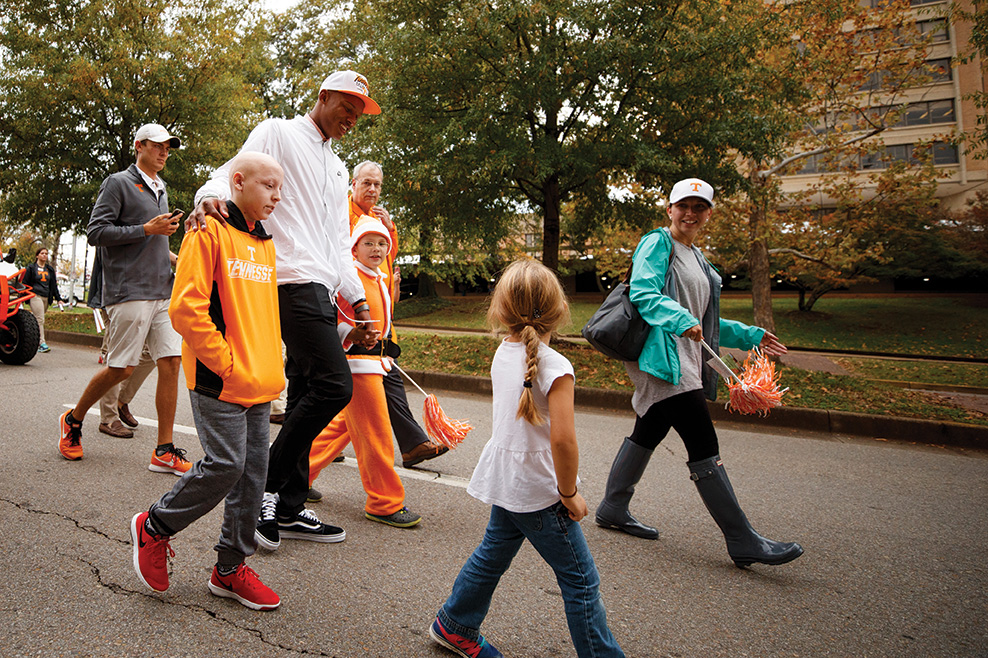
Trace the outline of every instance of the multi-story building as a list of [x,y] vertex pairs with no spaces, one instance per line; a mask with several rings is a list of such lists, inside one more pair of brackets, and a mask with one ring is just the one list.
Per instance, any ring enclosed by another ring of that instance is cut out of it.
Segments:
[[[944,17],[948,4],[948,0],[911,0],[920,32],[932,35],[927,61],[933,71],[928,83],[905,91],[898,104],[910,103],[897,124],[876,137],[884,143],[884,149],[859,157],[858,164],[864,189],[869,185],[865,175],[869,171],[886,166],[889,159],[909,160],[912,156],[913,145],[945,135],[973,132],[977,128],[979,111],[970,97],[972,93],[985,91],[988,86],[988,70],[978,55],[963,61],[962,55],[968,54],[973,25],[964,21],[949,22]],[[938,140],[931,151],[938,174],[938,197],[944,210],[957,210],[979,190],[988,191],[988,160],[978,160],[963,142],[956,144]],[[815,156],[806,159],[800,172],[784,177],[783,192],[794,193],[807,189],[826,174],[823,156]],[[972,0],[959,0],[958,4],[966,11],[973,12]],[[811,198],[812,203],[827,206],[827,198]],[[884,0],[861,0],[879,7]],[[878,78],[869,81],[874,89],[882,83]]]

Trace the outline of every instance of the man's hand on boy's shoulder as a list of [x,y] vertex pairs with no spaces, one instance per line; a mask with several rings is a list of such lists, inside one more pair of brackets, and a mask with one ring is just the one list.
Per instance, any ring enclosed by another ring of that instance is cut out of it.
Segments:
[[225,201],[214,197],[205,197],[194,209],[185,222],[185,228],[186,232],[206,227],[206,217],[211,216],[222,224],[226,224],[225,219],[229,217],[229,213]]

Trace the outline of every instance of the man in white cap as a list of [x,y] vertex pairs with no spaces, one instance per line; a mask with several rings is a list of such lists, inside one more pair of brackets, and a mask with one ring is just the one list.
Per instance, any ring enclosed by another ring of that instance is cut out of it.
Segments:
[[[349,302],[370,346],[378,339],[351,255],[347,192],[349,177],[343,161],[333,152],[333,141],[344,138],[362,114],[380,114],[380,106],[371,99],[367,79],[353,71],[338,71],[325,78],[311,112],[293,119],[268,119],[259,124],[248,137],[241,150],[266,153],[279,161],[285,172],[281,201],[273,213],[270,228],[277,254],[276,270],[282,338],[287,352],[288,401],[284,423],[271,449],[264,500],[256,534],[259,545],[271,551],[279,547],[282,537],[329,543],[345,540],[344,529],[323,523],[305,506],[308,490],[308,457],[312,441],[349,402],[354,385],[337,332],[335,299],[338,292]],[[222,165],[196,195],[197,206],[186,228],[203,225],[206,214],[225,218],[230,162]]]
[[178,229],[181,212],[169,213],[165,184],[158,175],[164,167],[172,149],[180,147],[180,140],[161,125],[151,123],[138,129],[135,136],[136,163],[124,171],[110,175],[102,183],[87,229],[88,243],[98,248],[102,267],[102,302],[108,314],[107,341],[108,351],[104,367],[92,378],[75,407],[61,416],[59,450],[67,460],[82,459],[82,422],[88,410],[113,387],[129,377],[139,362],[146,342],[158,369],[156,404],[158,427],[158,445],[152,456],[149,470],[182,476],[191,466],[183,450],[176,448],[172,441],[181,353],[181,338],[172,327],[168,315],[173,279],[168,238]]

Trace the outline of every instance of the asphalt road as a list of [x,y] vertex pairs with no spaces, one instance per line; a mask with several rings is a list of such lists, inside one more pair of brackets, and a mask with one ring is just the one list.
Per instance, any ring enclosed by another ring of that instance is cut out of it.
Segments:
[[[133,573],[128,521],[171,487],[176,478],[146,470],[154,442],[153,376],[131,406],[142,424],[133,440],[114,439],[98,433],[96,416],[86,418],[83,461],[68,463],[57,453],[57,416],[76,400],[96,367],[96,350],[59,345],[22,367],[0,366],[0,656],[449,656],[430,642],[426,630],[465,559],[481,539],[488,510],[463,489],[490,430],[490,401],[480,396],[436,391],[449,415],[470,420],[476,429],[458,450],[426,464],[431,469],[403,473],[408,506],[425,517],[419,528],[401,531],[364,520],[359,476],[352,461],[327,467],[317,484],[326,498],[312,507],[323,519],[346,527],[347,541],[330,546],[287,540],[276,553],[259,553],[248,562],[284,600],[276,612],[260,613],[210,595],[206,587],[221,515],[217,509],[175,538],[170,591],[158,595],[144,588]],[[596,528],[589,518],[582,524],[600,571],[609,624],[630,657],[835,656],[988,656],[988,548],[988,454],[838,437],[740,432],[720,427],[721,452],[738,495],[755,527],[768,537],[802,542],[806,555],[786,566],[737,569],[727,556],[723,540],[688,479],[683,444],[672,436],[657,450],[635,498],[632,511],[663,533],[655,543]],[[507,657],[573,657],[557,585],[549,569],[527,545],[501,582],[483,631]],[[613,454],[633,423],[631,413],[586,412],[579,412],[582,490],[592,508],[599,501]],[[186,393],[179,396],[177,444],[201,457]],[[413,408],[420,408],[422,396],[410,392]]]

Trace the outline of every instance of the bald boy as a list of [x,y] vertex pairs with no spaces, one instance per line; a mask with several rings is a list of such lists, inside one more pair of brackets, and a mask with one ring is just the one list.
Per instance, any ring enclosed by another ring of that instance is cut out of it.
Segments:
[[170,538],[226,500],[215,565],[208,586],[213,595],[232,599],[255,610],[270,610],[280,606],[280,599],[244,562],[256,549],[255,530],[267,474],[270,402],[284,388],[273,241],[262,225],[278,204],[285,172],[270,155],[246,152],[236,157],[231,166],[229,214],[224,223],[210,218],[202,229],[188,232],[183,240],[169,313],[174,329],[183,337],[182,358],[195,424],[205,455],[178,482],[147,511],[135,515],[131,522],[134,567],[140,580],[155,592],[168,588],[167,556],[171,551]]

